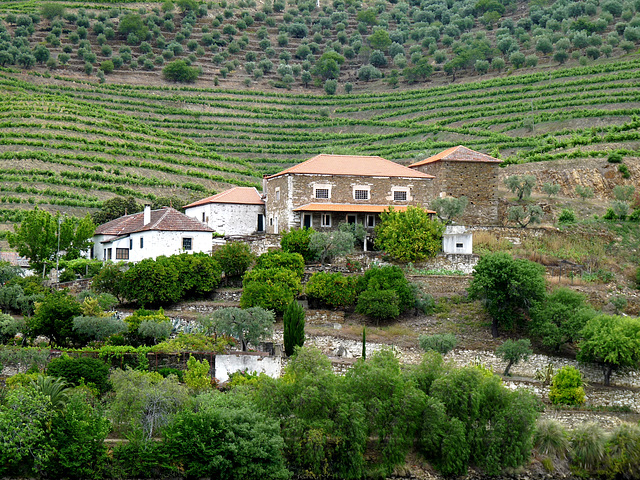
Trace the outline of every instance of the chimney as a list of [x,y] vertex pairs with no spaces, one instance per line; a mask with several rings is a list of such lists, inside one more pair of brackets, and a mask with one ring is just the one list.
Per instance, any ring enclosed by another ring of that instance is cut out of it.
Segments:
[[151,219],[151,205],[149,204],[145,204],[143,216],[143,225],[145,225],[145,226],[150,223]]

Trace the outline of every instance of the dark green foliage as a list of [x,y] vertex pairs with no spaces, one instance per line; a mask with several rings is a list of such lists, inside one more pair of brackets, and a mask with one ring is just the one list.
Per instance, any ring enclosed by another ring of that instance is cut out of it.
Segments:
[[284,331],[284,343],[285,351],[288,356],[292,356],[297,348],[304,346],[305,336],[304,330],[305,326],[305,309],[294,299],[287,307],[283,315]]
[[125,215],[130,215],[141,211],[141,207],[132,196],[127,197],[115,197],[104,202],[100,210],[92,214],[92,219],[96,225],[100,225]]
[[452,334],[434,334],[429,336],[425,335],[419,335],[419,344],[422,349],[427,352],[431,350],[439,353],[445,355],[455,347],[457,343],[457,338]]
[[377,320],[387,320],[397,318],[400,314],[398,293],[394,290],[388,289],[386,290],[368,290],[361,293],[358,298],[358,302],[356,306],[356,312],[373,318]]
[[306,227],[299,229],[292,229],[282,235],[280,243],[282,250],[289,253],[297,253],[303,256],[305,261],[310,261],[314,259],[314,254],[310,251],[309,246],[311,235],[316,231],[312,228],[307,228]]
[[127,331],[127,327],[124,321],[115,317],[102,317],[80,316],[73,319],[73,329],[78,335],[89,340],[95,340],[102,341],[113,335],[120,334]]
[[333,373],[329,360],[317,349],[302,347],[286,368],[284,377],[277,379],[263,378],[259,384],[254,396],[260,408],[269,415],[280,420],[282,436],[285,441],[284,452],[289,467],[295,475],[320,477],[324,476],[347,479],[359,479],[365,477],[365,465],[364,454],[367,438],[367,428],[364,409],[361,402],[346,392],[344,379]]
[[224,480],[233,480],[241,478],[250,480],[279,479],[286,480],[291,476],[285,465],[282,453],[284,442],[280,435],[277,421],[267,417],[242,399],[220,394],[205,394],[198,397],[192,408],[180,411],[164,432],[166,446],[174,458],[180,462],[187,477],[194,478],[209,477]]
[[582,376],[579,370],[570,366],[565,366],[559,370],[553,378],[552,384],[549,394],[549,398],[553,404],[581,405],[586,401],[585,392],[583,386]]
[[[158,338],[153,335],[158,333],[160,338],[163,332],[171,332],[171,328],[170,319],[165,315],[163,308],[156,311],[142,309],[138,309],[131,315],[125,317],[125,323],[127,326],[127,331],[126,338],[129,344],[136,346],[154,344]],[[156,327],[149,325],[152,323],[158,324]]]
[[40,8],[40,12],[42,16],[50,20],[54,19],[56,17],[64,17],[65,13],[65,6],[61,4],[53,3],[44,3]]
[[164,78],[171,81],[185,83],[192,83],[197,79],[200,73],[198,68],[189,66],[184,60],[175,60],[164,67],[162,71]]
[[61,346],[66,346],[80,341],[80,337],[73,329],[73,319],[81,314],[81,307],[79,302],[72,296],[65,291],[57,291],[49,294],[44,299],[37,307],[34,315],[29,321],[29,328],[33,336],[43,335],[51,339],[54,344]]
[[145,39],[147,35],[148,29],[140,15],[132,13],[125,15],[119,20],[118,29],[119,33],[126,37],[133,34],[137,39],[136,44]]
[[612,152],[608,155],[607,159],[609,163],[621,163],[623,159],[623,156],[619,153],[615,151],[613,152]]
[[43,467],[47,474],[57,478],[75,478],[96,479],[101,478],[101,468],[105,463],[107,450],[104,441],[111,428],[109,420],[105,417],[101,408],[93,406],[83,393],[76,393],[71,396],[62,409],[58,411],[52,420],[49,438],[49,444],[53,449],[55,454],[49,457]]
[[563,209],[560,214],[558,218],[558,222],[562,224],[576,223],[576,217],[575,212],[571,209]]
[[310,278],[305,287],[305,293],[310,304],[315,308],[321,306],[328,306],[333,308],[344,307],[348,307],[354,305],[356,300],[356,285],[357,277],[353,276],[346,276],[339,273],[321,272],[316,272]]
[[228,242],[213,253],[213,258],[219,262],[226,279],[241,277],[248,270],[255,260],[255,256],[251,252],[248,244],[241,242]]
[[259,342],[271,335],[273,331],[273,325],[275,321],[275,316],[273,312],[264,308],[254,306],[249,308],[243,309],[232,307],[219,309],[213,312],[208,318],[207,322],[216,334],[223,334],[238,338],[242,351],[247,351],[249,342],[256,347]]
[[[395,296],[390,294],[383,294],[383,296],[389,297],[390,304],[390,308],[399,313],[394,316],[396,316],[415,306],[415,297],[414,292],[406,278],[403,271],[398,266],[387,266],[383,267],[373,267],[367,270],[363,276],[358,279],[357,283],[358,301],[358,305],[360,305],[360,299],[365,291],[370,293],[365,297],[366,301],[370,301],[375,302],[384,300],[380,296],[376,296],[374,292],[384,291],[395,292]],[[381,305],[378,307],[384,310],[384,306]],[[361,308],[365,308],[364,300]]]
[[512,366],[517,364],[521,361],[526,361],[533,352],[531,349],[531,343],[529,339],[521,339],[516,341],[512,340],[507,340],[496,349],[496,356],[497,356],[508,363],[503,374],[505,376],[509,375],[509,371]]
[[122,265],[108,262],[102,268],[93,278],[92,285],[93,290],[100,293],[108,293],[116,297],[120,302],[124,297],[124,291],[127,290],[124,283],[124,273]]
[[545,288],[544,267],[528,260],[514,259],[508,254],[503,252],[498,252],[484,255],[475,267],[472,281],[468,290],[471,297],[483,300],[487,310],[492,317],[492,333],[494,337],[498,337],[498,326],[508,329],[521,321],[523,312],[527,312],[534,302],[542,300],[545,294]]
[[542,300],[535,303],[530,311],[531,321],[528,325],[531,334],[540,339],[545,346],[557,351],[565,344],[574,342],[579,338],[579,334],[584,325],[597,314],[587,303],[584,295],[567,288],[560,287],[555,289]]
[[243,281],[243,292],[240,303],[242,308],[246,308],[258,306],[267,309],[272,310],[278,314],[282,314],[287,306],[301,291],[301,287],[300,278],[292,271],[284,268],[260,269],[256,268],[245,274]]
[[63,356],[53,359],[47,367],[47,374],[54,377],[62,377],[68,382],[73,385],[79,385],[83,382],[88,385],[93,385],[100,393],[104,393],[111,388],[108,380],[109,372],[109,366],[100,359],[87,357],[80,357],[74,358],[63,354]]
[[258,257],[254,270],[265,269],[284,269],[289,270],[299,277],[301,278],[304,272],[304,260],[301,254],[297,253],[290,253],[280,250],[274,250],[263,254]]
[[637,478],[640,474],[640,427],[629,423],[622,423],[616,427],[609,437],[606,447],[606,459],[608,473],[612,476],[616,475],[622,478]]
[[0,344],[5,344],[11,341],[15,338],[18,333],[25,333],[25,329],[26,325],[24,319],[16,319],[6,314],[0,313]]
[[200,253],[192,254],[185,254],[168,257],[160,256],[155,259],[145,259],[130,267],[122,276],[122,283],[118,284],[122,296],[141,305],[159,305],[176,302],[187,297],[202,296],[213,292],[221,280],[221,268],[217,261],[209,255]]

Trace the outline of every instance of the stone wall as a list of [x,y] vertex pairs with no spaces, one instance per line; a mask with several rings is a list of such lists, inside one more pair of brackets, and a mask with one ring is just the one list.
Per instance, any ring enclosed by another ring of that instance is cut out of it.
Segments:
[[420,276],[408,275],[407,277],[410,281],[419,284],[424,292],[436,297],[459,295],[462,296],[467,296],[467,289],[470,283],[472,277],[469,275],[450,275],[452,276],[438,275]]
[[432,194],[433,198],[444,196],[451,196],[457,198],[464,196],[470,201],[464,214],[457,222],[464,224],[471,224],[494,225],[498,223],[498,182],[499,164],[486,162],[468,162],[440,160],[414,168],[418,170],[435,176]]

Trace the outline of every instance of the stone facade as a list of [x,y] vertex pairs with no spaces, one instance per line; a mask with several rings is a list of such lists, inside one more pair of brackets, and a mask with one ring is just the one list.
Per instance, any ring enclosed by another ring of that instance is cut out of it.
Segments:
[[432,198],[449,196],[457,198],[464,196],[470,201],[462,218],[456,219],[457,223],[464,224],[498,225],[498,178],[499,168],[498,163],[479,162],[448,161],[443,159],[435,162],[413,167],[417,170],[434,176]]
[[[357,207],[350,211],[349,205],[364,206],[370,205],[415,206],[427,207],[432,192],[431,179],[419,178],[346,176],[299,174],[287,174],[268,179],[264,182],[264,192],[266,196],[267,223],[266,228],[267,233],[281,233],[292,228],[308,226],[320,231],[335,228],[339,223],[356,221],[370,228],[374,227],[380,215],[376,212],[357,211]],[[333,204],[325,211],[302,211],[298,209],[309,204]],[[394,200],[394,191],[406,192],[406,200]],[[355,191],[367,191],[367,199],[357,199]],[[317,189],[326,190],[328,198],[318,198]],[[340,208],[336,210],[335,204],[340,204]]]

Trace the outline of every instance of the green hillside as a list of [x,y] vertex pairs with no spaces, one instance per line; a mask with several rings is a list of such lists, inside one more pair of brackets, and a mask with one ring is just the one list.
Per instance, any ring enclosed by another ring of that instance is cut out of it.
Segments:
[[[115,195],[133,195],[143,201],[172,195],[188,201],[237,185],[260,185],[261,177],[321,152],[374,154],[405,163],[459,144],[503,158],[507,162],[526,162],[567,158],[606,157],[613,149],[629,157],[637,152],[640,58],[627,52],[637,49],[635,4],[610,0],[602,2],[507,3],[476,1],[385,3],[334,2],[319,9],[311,2],[268,3],[259,7],[243,0],[234,5],[211,3],[183,11],[168,4],[63,3],[55,17],[38,2],[1,2],[0,63],[6,63],[0,74],[0,208],[4,221],[17,220],[15,212],[37,203],[79,215]],[[203,71],[196,83],[184,86],[163,80],[162,65],[178,57]],[[382,49],[387,65],[378,67],[383,78],[364,81],[358,71],[372,68],[372,36],[384,37],[387,32],[391,44]],[[147,33],[144,41],[125,36],[118,29],[127,15],[139,16]],[[337,94],[329,95],[322,89],[329,57],[346,59],[336,74]],[[107,59],[120,66],[102,80],[95,74]],[[274,65],[258,77],[247,72],[268,61]],[[424,80],[415,77],[416,68],[427,65],[433,70]],[[563,66],[552,58],[558,50],[568,52]],[[528,58],[529,67],[517,68],[517,52]],[[183,53],[170,56],[165,51],[180,44]],[[305,36],[296,36],[298,25],[308,28]],[[313,77],[308,86],[302,79],[305,70]],[[312,52],[295,56],[303,45]],[[70,50],[64,67],[59,56]],[[92,74],[83,73],[88,63]]]

